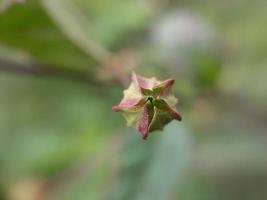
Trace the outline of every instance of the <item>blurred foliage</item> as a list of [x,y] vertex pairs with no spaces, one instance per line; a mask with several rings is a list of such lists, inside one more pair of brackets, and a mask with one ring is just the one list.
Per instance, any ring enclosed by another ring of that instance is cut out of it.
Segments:
[[23,5],[17,6],[8,11],[4,12],[1,16],[0,21],[0,29],[1,39],[4,44],[15,48],[22,49],[42,63],[47,64],[53,66],[79,68],[88,69],[92,61],[85,54],[76,47],[70,43],[69,43],[67,39],[63,37],[60,31],[49,18],[44,11],[36,1],[31,1],[26,4],[28,6]]
[[[189,0],[156,1],[144,0],[89,0],[0,0],[0,200],[56,200],[89,199],[170,200],[174,199],[193,200],[222,199],[263,200],[267,198],[267,160],[265,154],[267,145],[266,108],[267,96],[265,84],[267,75],[266,60],[267,41],[266,34],[267,3],[263,0],[205,1]],[[111,112],[111,107],[121,99],[122,86],[115,84],[127,79],[128,67],[123,63],[136,64],[134,70],[145,76],[155,76],[161,79],[172,77],[176,79],[175,90],[180,102],[178,109],[183,113],[183,122],[169,124],[163,132],[154,132],[148,141],[144,142],[135,130],[125,127],[125,122],[118,114]],[[80,74],[74,80],[71,72]],[[111,82],[107,77],[111,77],[116,83]]]

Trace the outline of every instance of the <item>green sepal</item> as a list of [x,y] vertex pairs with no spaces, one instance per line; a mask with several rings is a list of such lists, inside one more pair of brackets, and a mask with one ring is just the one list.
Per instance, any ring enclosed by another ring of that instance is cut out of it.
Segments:
[[141,88],[141,93],[145,96],[153,96],[153,91],[149,89]]
[[154,114],[150,124],[149,131],[150,132],[157,130],[163,130],[163,127],[171,121],[173,120],[173,117],[171,116],[169,111],[167,110],[162,110],[156,107],[154,107]]

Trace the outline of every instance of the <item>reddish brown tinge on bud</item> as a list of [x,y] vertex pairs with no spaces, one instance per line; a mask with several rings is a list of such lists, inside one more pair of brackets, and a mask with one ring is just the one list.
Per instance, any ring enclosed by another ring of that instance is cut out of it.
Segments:
[[148,107],[146,106],[144,106],[144,109],[143,116],[139,123],[139,127],[138,128],[141,134],[142,134],[142,138],[145,139],[147,139],[149,128],[149,114]]
[[134,72],[132,76],[132,81],[128,89],[124,90],[124,96],[122,100],[118,105],[113,107],[113,111],[117,112],[121,112],[126,119],[128,126],[132,126],[137,128],[141,134],[143,139],[147,139],[150,132],[157,130],[163,130],[164,126],[174,119],[180,121],[182,120],[180,113],[176,111],[177,100],[174,96],[172,92],[172,85],[176,82],[172,79],[168,79],[163,81],[160,81],[155,78],[147,78],[137,75]]

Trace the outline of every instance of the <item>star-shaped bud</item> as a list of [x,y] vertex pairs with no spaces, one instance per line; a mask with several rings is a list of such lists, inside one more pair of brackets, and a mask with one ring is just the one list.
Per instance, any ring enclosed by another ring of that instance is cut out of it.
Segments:
[[113,107],[113,111],[117,112],[121,112],[125,118],[128,126],[136,127],[142,135],[142,139],[147,139],[149,133],[156,130],[163,130],[163,127],[174,119],[181,121],[181,117],[180,113],[176,111],[177,100],[172,92],[172,86],[174,83],[174,79],[169,79],[162,81],[156,80],[156,78],[147,78],[137,75],[134,72],[132,75],[132,81],[128,89],[124,90],[124,96],[122,100],[118,105]]

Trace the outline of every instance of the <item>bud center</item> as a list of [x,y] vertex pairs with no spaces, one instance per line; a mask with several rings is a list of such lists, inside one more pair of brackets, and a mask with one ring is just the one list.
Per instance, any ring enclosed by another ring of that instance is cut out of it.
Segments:
[[147,100],[147,102],[149,102],[153,107],[153,97],[149,96]]

